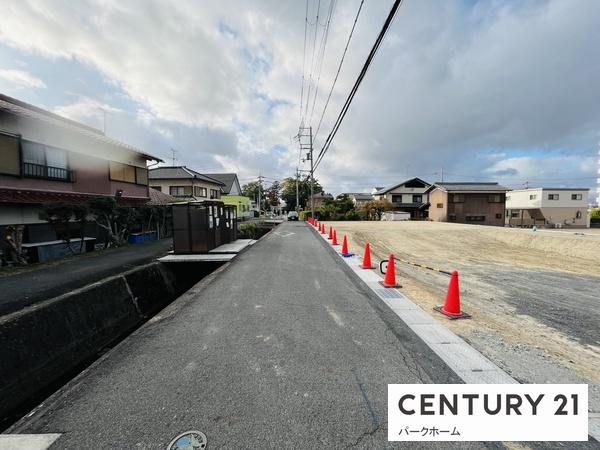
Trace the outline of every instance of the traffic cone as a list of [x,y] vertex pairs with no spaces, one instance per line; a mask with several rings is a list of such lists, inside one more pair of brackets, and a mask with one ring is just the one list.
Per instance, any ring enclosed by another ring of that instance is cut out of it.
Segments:
[[396,283],[395,275],[395,271],[394,258],[393,254],[390,254],[384,280],[379,282],[383,286],[387,288],[401,288],[402,286]]
[[339,245],[337,241],[337,233],[335,229],[334,228],[333,233],[332,245],[335,246]]
[[329,228],[328,238],[326,239],[331,240],[333,239],[333,230],[331,225]]
[[321,234],[326,234],[325,226],[323,223],[321,226]]
[[367,242],[365,246],[365,251],[363,257],[363,262],[361,266],[360,267],[364,269],[372,269],[376,268],[372,265],[371,261],[370,244]]
[[453,271],[450,280],[448,290],[445,301],[445,305],[434,307],[435,310],[445,315],[451,319],[466,318],[470,318],[470,315],[461,311],[460,304],[459,275],[457,271]]
[[349,252],[348,249],[348,245],[346,235],[344,235],[343,238],[341,253],[343,257],[349,257],[354,255],[354,254]]

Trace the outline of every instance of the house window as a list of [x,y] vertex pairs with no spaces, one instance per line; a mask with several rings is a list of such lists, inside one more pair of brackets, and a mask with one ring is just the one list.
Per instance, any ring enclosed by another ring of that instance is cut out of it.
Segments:
[[202,197],[206,198],[207,196],[207,189],[208,188],[195,186],[194,189],[195,194],[193,194],[197,197]]
[[402,203],[402,194],[392,194],[392,200],[391,198],[392,203]]
[[501,213],[497,213],[495,217],[497,218],[495,219],[502,219],[502,215]]
[[450,202],[453,203],[463,203],[465,200],[464,194],[450,194]]
[[581,211],[577,211],[576,214],[576,219],[580,219],[582,218],[582,214]]
[[572,194],[571,196],[571,200],[582,200],[582,194]]
[[220,190],[210,189],[210,198],[212,199],[216,199],[220,198]]
[[413,195],[412,198],[412,203],[421,203],[422,201],[422,195]]
[[451,221],[456,221],[456,214],[449,214],[448,219]]
[[488,195],[488,202],[491,203],[501,203],[502,201],[502,195],[500,194],[490,194],[492,195]]
[[20,167],[19,142],[18,137],[0,134],[0,155],[3,155],[0,159],[0,173],[11,175],[20,175]]
[[548,194],[548,200],[559,200],[559,194]]
[[183,197],[184,196],[191,196],[192,194],[192,187],[190,186],[171,186],[170,185],[169,190],[170,195],[175,196]]
[[40,178],[65,181],[71,181],[71,173],[68,169],[67,160],[67,152],[64,150],[28,141],[22,141],[23,175],[27,177]]
[[136,168],[133,166],[116,162],[110,161],[109,166],[109,175],[111,180],[132,183],[136,183]]
[[465,218],[466,222],[484,222],[485,220],[485,216],[483,215],[467,215]]
[[148,172],[147,168],[140,167],[136,167],[135,169],[136,173],[136,184],[144,185],[148,185]]
[[519,211],[515,211],[511,212],[511,214],[512,219],[513,218],[517,218],[521,216],[520,215]]
[[444,207],[443,203],[437,203],[437,208],[442,208]]
[[535,200],[537,197],[537,195],[535,194],[530,194],[529,197],[530,200]]
[[151,186],[149,187],[160,192],[162,192],[162,186]]

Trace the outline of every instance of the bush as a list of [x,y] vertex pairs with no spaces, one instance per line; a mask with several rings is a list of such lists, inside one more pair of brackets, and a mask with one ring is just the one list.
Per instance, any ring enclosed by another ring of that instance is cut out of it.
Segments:
[[593,209],[592,210],[590,216],[591,219],[596,220],[600,220],[600,207],[598,207]]
[[238,239],[256,239],[259,233],[259,229],[260,229],[259,225],[255,222],[246,222],[248,223],[243,223],[239,225],[238,230]]
[[299,211],[299,220],[304,221],[306,221],[310,216],[311,212],[309,211]]
[[353,221],[357,220],[361,220],[361,216],[360,215],[357,211],[353,209],[346,212],[345,216],[345,220]]

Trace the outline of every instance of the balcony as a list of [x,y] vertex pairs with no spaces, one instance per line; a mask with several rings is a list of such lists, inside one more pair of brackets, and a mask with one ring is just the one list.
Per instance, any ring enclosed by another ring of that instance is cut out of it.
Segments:
[[48,180],[70,182],[74,182],[75,180],[74,172],[68,169],[43,165],[24,162],[22,173],[24,177],[47,179]]

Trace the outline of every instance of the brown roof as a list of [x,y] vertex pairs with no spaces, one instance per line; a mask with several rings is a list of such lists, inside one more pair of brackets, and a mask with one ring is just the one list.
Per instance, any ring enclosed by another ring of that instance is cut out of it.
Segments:
[[150,201],[146,204],[156,206],[167,205],[176,202],[181,201],[175,197],[157,190],[150,187],[149,192]]
[[[93,197],[102,196],[101,194],[82,193],[51,191],[45,191],[25,189],[14,189],[0,188],[0,204],[41,204],[53,202],[82,203]],[[136,206],[145,204],[149,201],[147,197],[132,197],[122,196],[118,203],[132,206]]]

